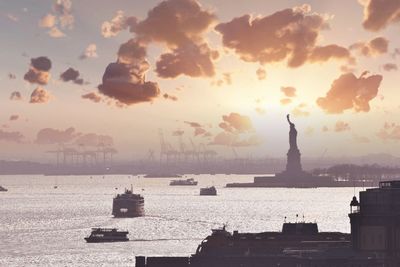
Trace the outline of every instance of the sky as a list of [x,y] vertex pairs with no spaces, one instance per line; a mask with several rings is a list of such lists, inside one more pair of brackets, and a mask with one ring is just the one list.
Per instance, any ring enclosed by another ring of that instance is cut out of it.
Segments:
[[146,158],[150,150],[160,151],[160,132],[173,149],[179,149],[179,139],[188,147],[206,147],[224,157],[232,157],[232,147],[243,157],[283,157],[288,149],[288,125],[285,114],[290,115],[298,131],[298,144],[303,156],[316,157],[323,155],[336,157],[383,153],[399,156],[400,125],[399,80],[400,36],[400,0],[320,0],[306,1],[284,0],[280,1],[176,0],[155,1],[123,0],[20,0],[16,1],[0,0],[0,28],[3,35],[0,45],[0,160],[47,160],[50,156],[45,152],[62,147],[86,151],[105,146],[115,148],[119,161]]

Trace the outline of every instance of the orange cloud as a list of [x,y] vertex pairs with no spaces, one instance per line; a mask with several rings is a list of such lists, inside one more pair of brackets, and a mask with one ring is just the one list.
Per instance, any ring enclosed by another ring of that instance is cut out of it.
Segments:
[[335,125],[335,129],[334,127],[335,132],[340,132],[349,131],[350,129],[350,127],[348,123],[341,121],[337,121]]
[[87,46],[85,50],[79,57],[79,59],[80,59],[97,58],[98,56],[97,52],[97,48],[96,44],[92,43]]
[[261,67],[257,69],[256,73],[258,80],[262,80],[266,79],[267,75],[266,70],[263,68]]
[[119,10],[115,16],[110,21],[106,21],[102,23],[101,29],[101,33],[105,38],[109,38],[115,36],[120,32],[125,29],[129,29],[132,31],[133,27],[135,27],[137,23],[137,19],[134,17],[127,17],[125,16],[123,11]]
[[246,132],[254,130],[253,129],[252,123],[249,117],[244,115],[240,115],[239,113],[231,113],[228,115],[224,115],[222,116],[223,122],[221,122],[218,126],[228,132],[235,132],[239,133]]
[[233,147],[242,147],[255,146],[260,144],[261,142],[258,137],[259,136],[253,135],[249,136],[251,137],[245,138],[241,138],[236,134],[231,133],[227,132],[221,132],[214,137],[213,141],[208,144],[211,145],[217,145]]
[[165,99],[173,101],[177,101],[178,99],[178,97],[176,96],[165,93],[163,96],[164,98]]
[[310,115],[311,114],[307,111],[303,109],[307,106],[303,103],[301,104],[300,104],[293,109],[291,113],[294,115],[292,116],[299,117],[303,117],[301,116],[306,117]]
[[281,92],[287,97],[295,97],[296,95],[296,88],[292,87],[281,87]]
[[372,56],[378,56],[380,55],[388,52],[389,41],[385,38],[383,37],[378,37],[366,42],[359,42],[354,44],[350,46],[349,50],[358,50],[361,55],[369,57]]
[[50,100],[51,96],[49,92],[48,92],[43,88],[39,86],[32,92],[30,99],[30,103],[46,103]]
[[266,110],[265,109],[260,107],[256,107],[255,110],[259,115],[263,115],[266,114]]
[[318,98],[316,102],[318,106],[322,108],[326,113],[335,114],[341,113],[348,109],[352,109],[358,112],[368,112],[370,108],[369,102],[377,96],[379,87],[383,77],[380,75],[372,75],[367,77],[367,72],[365,72],[358,78],[352,73],[343,74],[333,82],[325,97]]
[[243,60],[249,62],[258,62],[262,64],[277,62],[286,61],[288,66],[293,68],[301,66],[308,61],[312,62],[329,60],[331,58],[348,58],[348,51],[344,48],[334,45],[319,47],[316,46],[320,31],[329,27],[325,17],[316,13],[311,13],[308,5],[291,9],[285,9],[268,16],[252,18],[249,14],[241,17],[235,18],[230,22],[218,24],[215,28],[222,36],[224,46],[235,51],[236,54]]
[[284,98],[280,100],[280,103],[283,105],[287,105],[291,103],[293,101],[289,98]]
[[35,143],[40,144],[65,144],[70,142],[76,138],[81,134],[77,132],[76,132],[75,128],[71,127],[65,130],[61,130],[49,128],[44,128],[40,130],[37,134],[36,138]]
[[378,31],[383,29],[392,23],[399,22],[400,20],[400,2],[396,0],[365,0],[360,2],[364,7],[364,16],[363,27],[368,30],[373,31]]

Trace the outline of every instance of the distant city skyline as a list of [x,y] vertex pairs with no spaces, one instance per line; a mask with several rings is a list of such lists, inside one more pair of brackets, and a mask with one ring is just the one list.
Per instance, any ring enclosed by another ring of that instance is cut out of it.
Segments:
[[160,131],[165,140],[179,151],[181,140],[186,149],[203,146],[223,156],[232,156],[232,147],[243,157],[285,157],[288,147],[288,127],[285,116],[290,113],[298,132],[298,143],[303,157],[347,157],[371,154],[391,154],[399,157],[400,117],[398,70],[400,54],[399,31],[400,3],[388,0],[310,1],[243,1],[214,0],[116,1],[32,0],[11,1],[0,0],[0,26],[3,33],[0,55],[0,106],[0,160],[26,160],[43,161],[50,157],[46,152],[62,147],[74,147],[81,150],[92,150],[102,147],[114,147],[118,152],[114,158],[120,161],[147,158],[150,150],[160,152]]

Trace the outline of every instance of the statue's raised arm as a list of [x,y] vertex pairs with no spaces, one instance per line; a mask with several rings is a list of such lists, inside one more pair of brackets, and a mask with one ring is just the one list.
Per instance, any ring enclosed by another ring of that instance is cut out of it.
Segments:
[[287,120],[290,125],[294,125],[293,124],[290,120],[289,116],[291,115],[287,114]]

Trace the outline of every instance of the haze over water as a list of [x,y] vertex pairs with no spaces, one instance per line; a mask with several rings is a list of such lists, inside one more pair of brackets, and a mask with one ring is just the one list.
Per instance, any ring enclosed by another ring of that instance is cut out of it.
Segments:
[[[254,178],[250,175],[187,175],[199,181],[198,187],[172,187],[168,185],[170,179],[147,179],[124,176],[83,176],[57,177],[35,176],[0,176],[0,184],[10,190],[0,194],[0,266],[132,266],[136,255],[191,255],[203,239],[215,228],[227,223],[229,231],[237,230],[244,232],[280,231],[285,215],[288,221],[295,221],[297,213],[301,221],[304,213],[305,221],[317,221],[320,231],[333,231],[350,232],[350,226],[348,217],[349,203],[355,191],[356,196],[362,188],[328,188],[306,189],[266,188],[224,188],[225,183],[233,181],[250,182]],[[146,217],[115,219],[111,217],[112,197],[133,183],[134,192],[144,194]],[[129,230],[130,242],[87,244],[83,238],[90,234],[90,227],[113,227]],[[199,196],[199,188],[213,184],[217,187],[218,196]]]

